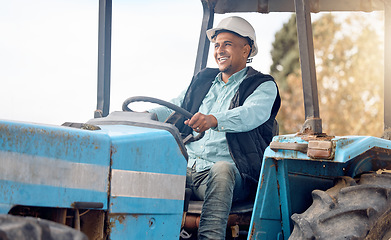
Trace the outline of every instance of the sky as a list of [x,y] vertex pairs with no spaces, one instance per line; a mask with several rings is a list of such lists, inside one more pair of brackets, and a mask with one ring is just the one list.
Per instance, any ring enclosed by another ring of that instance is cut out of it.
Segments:
[[[99,0],[0,0],[0,88],[0,119],[28,122],[60,125],[65,122],[86,122],[93,117],[97,102],[98,12]],[[172,99],[185,89],[190,82],[194,69],[202,18],[202,5],[200,0],[127,0],[113,0],[111,79],[111,94],[110,111],[121,111],[123,101],[129,97],[142,95],[168,100]],[[271,63],[270,51],[275,34],[290,17],[290,13],[274,13],[268,14],[246,13],[215,15],[215,26],[223,18],[233,15],[242,16],[252,24],[256,31],[259,53],[249,65],[267,74]],[[141,111],[152,106],[137,103],[128,106],[135,110]],[[211,56],[208,61],[208,67],[217,67]]]

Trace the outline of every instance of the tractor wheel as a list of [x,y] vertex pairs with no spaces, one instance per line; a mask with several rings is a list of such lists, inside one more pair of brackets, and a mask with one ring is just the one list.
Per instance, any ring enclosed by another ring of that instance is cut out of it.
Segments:
[[360,179],[356,181],[349,177],[341,177],[337,182],[335,186],[326,191],[315,190],[312,192],[313,202],[311,206],[302,214],[293,214],[292,219],[294,223],[294,229],[289,239],[303,239],[307,240],[320,239],[352,239],[356,240],[360,239],[373,240],[389,240],[391,237],[391,173],[379,172],[377,173],[362,174]]
[[66,240],[70,239],[75,240],[88,240],[87,236],[81,232],[62,224],[57,223],[42,219],[30,217],[25,217],[9,215],[0,215],[0,240],[11,240],[15,239],[22,240]]

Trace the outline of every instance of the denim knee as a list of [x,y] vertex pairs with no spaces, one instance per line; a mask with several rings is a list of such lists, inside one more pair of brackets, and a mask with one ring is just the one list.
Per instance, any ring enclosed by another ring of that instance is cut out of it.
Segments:
[[219,161],[214,164],[210,170],[209,175],[210,177],[217,178],[222,178],[226,179],[227,177],[232,179],[233,180],[235,179],[236,167],[234,164],[227,162],[223,161]]

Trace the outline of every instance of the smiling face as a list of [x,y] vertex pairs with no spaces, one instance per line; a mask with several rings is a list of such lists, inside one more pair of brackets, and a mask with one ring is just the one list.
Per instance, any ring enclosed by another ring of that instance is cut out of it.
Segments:
[[230,76],[246,67],[246,63],[251,49],[246,39],[235,34],[228,32],[222,32],[217,35],[215,39],[214,54],[215,59],[218,65],[219,69],[222,73],[223,81],[227,82]]

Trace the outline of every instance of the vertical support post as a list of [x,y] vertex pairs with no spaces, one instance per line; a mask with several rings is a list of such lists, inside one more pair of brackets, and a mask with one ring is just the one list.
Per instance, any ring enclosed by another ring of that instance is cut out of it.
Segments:
[[319,113],[318,93],[316,75],[314,55],[313,36],[312,31],[309,0],[295,0],[295,6],[297,25],[298,38],[299,42],[300,59],[302,75],[302,79],[304,100],[306,120],[300,132],[308,134],[322,134],[322,124]]
[[80,216],[79,209],[76,208],[75,210],[74,219],[74,227],[75,229],[80,231]]
[[67,209],[65,208],[56,208],[54,212],[54,216],[53,220],[58,223],[60,223],[66,225]]
[[99,0],[99,28],[98,51],[98,75],[97,98],[97,109],[95,110],[94,117],[97,118],[107,116],[109,112],[110,100],[110,80],[111,58],[111,39],[112,17],[112,0]]
[[391,5],[390,1],[384,1],[384,27],[385,31],[384,36],[384,45],[385,43],[384,50],[384,131],[390,131],[391,127],[391,96],[388,91],[391,89],[391,67],[390,69],[391,63]]
[[206,30],[207,30],[213,27],[214,17],[214,7],[211,2],[211,1],[202,0],[203,10],[203,17],[199,42],[197,53],[194,75],[195,75],[200,71],[206,67],[208,57],[209,47],[210,43],[206,35]]

